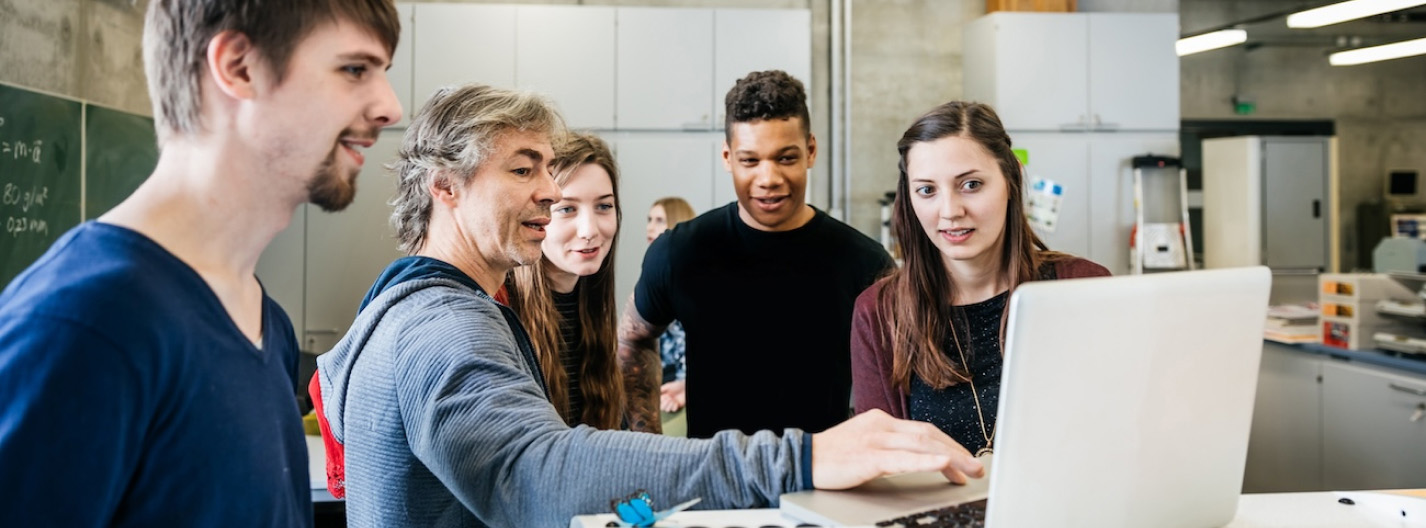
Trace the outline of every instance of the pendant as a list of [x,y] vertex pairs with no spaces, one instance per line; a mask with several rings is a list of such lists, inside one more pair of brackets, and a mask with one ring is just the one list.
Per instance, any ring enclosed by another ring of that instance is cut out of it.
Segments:
[[974,455],[977,458],[987,455],[993,454],[993,450],[989,447],[985,447],[978,450]]

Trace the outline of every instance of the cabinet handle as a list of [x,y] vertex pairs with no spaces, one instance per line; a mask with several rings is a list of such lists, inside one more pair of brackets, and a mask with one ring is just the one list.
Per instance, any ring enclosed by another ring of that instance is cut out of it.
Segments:
[[1102,122],[1100,115],[1096,113],[1093,116],[1093,130],[1098,131],[1113,131],[1120,128],[1120,124],[1114,123]]
[[1313,219],[1321,218],[1321,213],[1320,209],[1321,203],[1320,199],[1313,199]]
[[1075,123],[1060,124],[1060,131],[1087,131],[1090,127],[1086,122],[1086,118],[1084,115],[1080,115]]
[[1420,396],[1426,396],[1426,390],[1418,389],[1401,385],[1394,383],[1388,383],[1390,388],[1398,391]]
[[305,333],[309,335],[335,335],[340,333],[340,329],[306,329]]

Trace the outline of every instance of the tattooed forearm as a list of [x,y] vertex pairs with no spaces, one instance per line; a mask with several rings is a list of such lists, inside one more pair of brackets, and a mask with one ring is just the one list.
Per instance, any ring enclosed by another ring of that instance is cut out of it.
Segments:
[[659,385],[662,370],[657,347],[657,338],[666,328],[649,323],[640,316],[631,294],[618,330],[618,357],[627,397],[625,416],[631,430],[661,434],[661,426],[659,410]]

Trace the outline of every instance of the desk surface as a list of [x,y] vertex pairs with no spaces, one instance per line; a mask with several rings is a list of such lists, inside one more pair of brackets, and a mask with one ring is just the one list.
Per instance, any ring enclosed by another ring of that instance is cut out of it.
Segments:
[[[1416,490],[1393,490],[1377,492],[1327,492],[1256,494],[1243,495],[1234,521],[1223,528],[1366,528],[1416,526],[1426,527],[1426,489]],[[766,526],[796,526],[774,509],[732,511],[691,511],[677,514],[684,524],[693,523],[710,526],[721,523]],[[312,500],[317,503],[341,501],[331,496],[326,487],[325,458],[324,446],[320,437],[307,436]],[[589,515],[575,518],[570,526],[601,528],[612,519],[613,515]],[[1404,524],[1398,510],[1406,508],[1408,523]],[[1357,504],[1350,506],[1338,502],[1343,497],[1351,499]]]
[[1286,344],[1273,341],[1272,343],[1294,348],[1302,352],[1339,358],[1371,365],[1395,369],[1415,375],[1426,375],[1426,360],[1400,355],[1396,355],[1376,349],[1362,350],[1343,349],[1324,345],[1319,343]]
[[[1242,495],[1234,521],[1222,528],[1387,528],[1426,527],[1426,490],[1394,490],[1378,492],[1319,492]],[[718,527],[731,525],[789,527],[796,526],[796,522],[784,517],[775,508],[758,510],[690,511],[679,513],[669,519],[684,526],[695,525]],[[578,516],[571,521],[571,528],[602,528],[615,518],[612,514]],[[1345,496],[1356,504],[1348,505],[1338,501]],[[1403,508],[1408,514],[1404,519],[1399,513]]]

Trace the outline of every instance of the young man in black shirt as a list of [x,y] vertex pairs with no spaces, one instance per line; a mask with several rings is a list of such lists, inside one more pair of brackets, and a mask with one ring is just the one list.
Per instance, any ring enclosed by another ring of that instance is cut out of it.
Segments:
[[688,435],[705,438],[727,428],[749,433],[793,427],[812,432],[824,430],[848,418],[851,382],[849,352],[850,317],[856,297],[894,264],[878,243],[805,203],[806,181],[817,155],[802,83],[781,71],[754,72],[740,80],[726,96],[726,139],[723,150],[724,165],[733,176],[738,201],[706,213],[657,238],[646,253],[641,276],[620,326],[619,357],[629,395],[626,417],[634,430],[659,432],[658,393],[660,368],[655,340],[672,320],[681,320],[686,332]]

